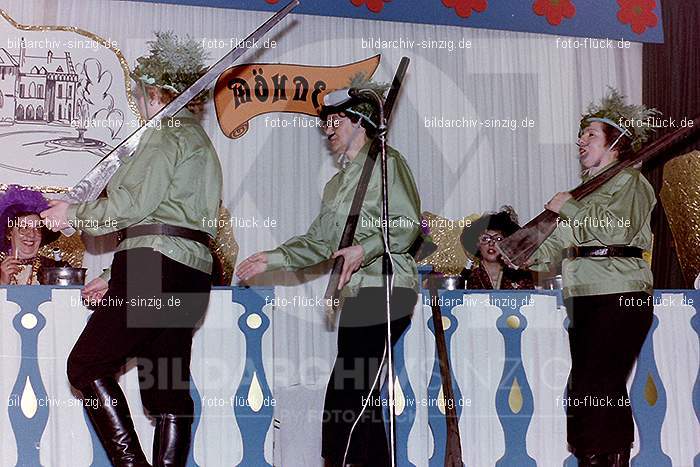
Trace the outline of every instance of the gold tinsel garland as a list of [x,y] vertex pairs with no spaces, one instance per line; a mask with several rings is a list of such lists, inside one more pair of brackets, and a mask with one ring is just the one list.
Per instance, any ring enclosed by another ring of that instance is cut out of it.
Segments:
[[78,268],[82,268],[82,265],[86,248],[82,241],[80,233],[77,232],[69,237],[61,235],[55,241],[43,246],[39,250],[39,255],[54,259],[52,251],[55,248],[60,249],[62,255],[61,260],[67,262],[71,267]]
[[239,251],[239,247],[234,237],[230,213],[225,207],[221,206],[219,212],[217,234],[209,248],[221,267],[221,271],[222,277],[220,282],[226,285],[230,285],[233,278],[234,269]]
[[664,209],[666,213],[676,246],[676,250],[687,285],[692,285],[695,278],[700,271],[700,151],[696,151],[675,158],[665,164],[663,176],[663,183],[660,195]]
[[481,216],[476,213],[461,219],[453,220],[445,218],[433,213],[427,211],[422,214],[424,223],[428,226],[432,240],[437,245],[438,250],[420,262],[419,265],[432,265],[434,270],[441,273],[451,275],[459,274],[464,267],[468,257],[463,248],[460,241],[460,236],[464,227],[469,225]]

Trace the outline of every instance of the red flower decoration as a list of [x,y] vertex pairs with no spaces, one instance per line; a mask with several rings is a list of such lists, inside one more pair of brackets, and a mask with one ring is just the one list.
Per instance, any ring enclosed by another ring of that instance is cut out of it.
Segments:
[[648,27],[656,27],[658,23],[658,18],[653,10],[656,6],[656,0],[617,0],[620,7],[617,17],[620,22],[631,25],[633,32],[637,34],[642,34]]
[[351,2],[354,6],[359,7],[364,4],[366,4],[369,10],[374,13],[380,13],[383,8],[385,3],[392,0],[351,0]]
[[476,11],[480,13],[485,11],[488,6],[487,0],[442,0],[444,5],[449,8],[454,8],[458,16],[465,18],[470,17],[472,10]]
[[546,16],[548,23],[555,26],[560,24],[565,17],[569,19],[575,17],[576,10],[575,5],[569,0],[536,0],[533,6],[534,12],[539,16]]

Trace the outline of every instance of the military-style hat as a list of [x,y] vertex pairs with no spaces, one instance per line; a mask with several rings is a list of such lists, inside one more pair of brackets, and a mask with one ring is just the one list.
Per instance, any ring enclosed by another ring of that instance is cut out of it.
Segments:
[[[326,120],[329,115],[341,112],[354,115],[365,121],[373,128],[377,128],[379,123],[379,116],[373,104],[355,97],[348,98],[346,93],[345,98],[337,96],[335,92],[330,92],[324,96],[324,102],[319,115],[322,120]],[[352,78],[348,87],[360,90],[369,89],[373,90],[383,99],[386,92],[390,86],[385,83],[380,83],[365,79],[365,74],[359,73]]]

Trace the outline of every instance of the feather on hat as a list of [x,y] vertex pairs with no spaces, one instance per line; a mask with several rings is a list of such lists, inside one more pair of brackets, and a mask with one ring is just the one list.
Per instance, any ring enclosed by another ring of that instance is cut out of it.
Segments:
[[[320,114],[321,120],[326,120],[329,114],[342,112],[352,114],[368,122],[372,127],[377,128],[378,124],[378,115],[373,104],[364,100],[356,98],[352,98],[338,105],[331,105],[324,102]],[[372,81],[367,79],[365,73],[358,73],[351,78],[348,87],[360,90],[370,89],[374,91],[383,99],[386,92],[390,87],[390,84]]]
[[[137,58],[137,64],[130,75],[134,80],[152,86],[160,87],[177,94],[182,92],[206,72],[205,60],[209,57],[201,43],[187,35],[185,39],[180,38],[172,31],[160,31],[155,33],[156,39],[148,42],[150,47],[149,55]],[[203,101],[208,98],[208,94],[202,94],[196,98]]]
[[630,139],[633,150],[638,151],[643,143],[647,141],[654,130],[648,123],[649,118],[661,114],[656,108],[648,108],[643,105],[625,104],[625,97],[612,87],[608,87],[609,93],[597,105],[590,103],[580,122],[580,133],[592,122],[598,121],[612,126]]

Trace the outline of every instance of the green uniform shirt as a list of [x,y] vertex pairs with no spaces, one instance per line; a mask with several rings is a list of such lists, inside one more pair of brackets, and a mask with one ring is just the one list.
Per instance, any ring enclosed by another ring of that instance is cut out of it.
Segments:
[[[107,234],[133,225],[154,224],[168,224],[204,231],[215,237],[222,186],[222,171],[216,152],[207,135],[191,112],[183,108],[172,120],[172,124],[162,121],[162,128],[146,130],[133,156],[124,161],[106,186],[107,197],[69,207],[68,219],[76,228],[94,236]],[[213,260],[208,248],[198,242],[178,237],[154,235],[126,239],[119,244],[117,251],[138,248],[151,248],[178,262],[207,273],[211,273]],[[109,270],[102,275],[105,280],[109,280]]]
[[[268,257],[268,270],[281,268],[293,270],[314,265],[330,258],[333,252],[337,250],[354,195],[371,142],[363,147],[354,160],[332,177],[324,189],[320,213],[312,223],[306,234],[291,238],[276,249],[266,252]],[[411,171],[402,155],[392,148],[387,148],[387,168],[389,203],[390,250],[394,265],[394,286],[417,289],[418,282],[416,264],[408,251],[420,232],[420,200]],[[353,274],[351,279],[341,292],[341,296],[355,296],[360,287],[383,287],[381,256],[384,250],[381,232],[381,161],[378,156],[367,190],[354,238],[353,244],[363,245],[364,259],[360,269]]]
[[[608,294],[641,291],[652,292],[653,278],[648,263],[642,259],[614,257],[563,259],[563,250],[572,246],[633,246],[649,251],[652,246],[652,235],[650,225],[650,215],[656,203],[654,190],[639,170],[626,168],[593,193],[579,201],[570,198],[562,207],[557,228],[532,256],[536,263],[532,268],[538,270],[547,270],[552,266],[561,263],[564,297]],[[592,177],[584,176],[584,182]]]

